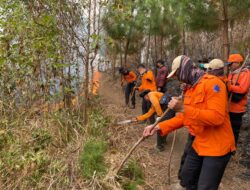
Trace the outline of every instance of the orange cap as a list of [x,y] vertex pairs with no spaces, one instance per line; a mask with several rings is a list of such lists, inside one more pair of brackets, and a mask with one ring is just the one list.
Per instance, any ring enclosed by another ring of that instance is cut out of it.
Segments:
[[243,62],[243,57],[239,54],[231,54],[229,57],[228,62],[232,63],[235,62],[240,62],[238,63]]

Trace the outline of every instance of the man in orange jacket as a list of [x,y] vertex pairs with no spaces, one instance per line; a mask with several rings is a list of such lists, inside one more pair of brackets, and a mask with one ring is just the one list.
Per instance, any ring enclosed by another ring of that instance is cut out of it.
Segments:
[[165,135],[176,129],[186,126],[195,137],[191,148],[188,152],[181,173],[183,183],[187,190],[217,190],[227,164],[231,156],[231,152],[235,151],[235,143],[227,109],[228,105],[226,86],[220,79],[213,75],[205,74],[195,67],[191,59],[183,55],[184,56],[179,56],[173,61],[172,70],[168,77],[177,76],[178,80],[192,86],[186,90],[183,103],[177,98],[172,98],[168,106],[170,108],[179,113],[172,119],[159,123],[154,129],[152,125],[145,128],[143,133],[144,137],[152,135],[158,131],[163,135]]
[[[135,87],[135,90],[139,90],[139,92],[142,92],[146,90],[155,91],[157,91],[156,83],[154,75],[152,71],[151,70],[147,70],[145,66],[143,64],[139,64],[137,67],[137,69],[140,75],[140,81],[138,82],[138,86]],[[144,114],[148,112],[151,106],[151,103],[147,101],[143,98],[142,103],[142,113]],[[150,123],[154,123],[154,117],[152,116],[149,118],[150,122]]]
[[127,70],[129,69],[124,68],[120,68],[119,71],[122,76],[121,86],[123,86],[124,82],[126,82],[125,95],[125,100],[126,106],[129,106],[129,98],[131,94],[132,96],[131,98],[132,104],[131,108],[134,109],[135,109],[135,93],[133,91],[134,88],[136,83],[137,78],[136,74],[132,71]]
[[203,64],[205,69],[208,69],[206,70],[208,74],[214,75],[222,79],[223,81],[227,79],[223,78],[225,77],[224,70],[224,62],[222,60],[218,59],[214,59],[212,60],[208,63],[207,64]]
[[[232,128],[233,130],[236,143],[237,144],[241,126],[242,126],[242,117],[246,111],[247,103],[247,97],[249,89],[250,83],[250,72],[247,68],[243,68],[240,73],[240,68],[243,62],[243,57],[239,54],[231,54],[229,57],[227,65],[229,65],[231,72],[228,77],[229,82],[229,86],[228,88],[230,92],[231,94],[232,92],[232,98],[230,104],[230,109],[229,111]],[[238,74],[239,76],[238,81],[236,81]]]

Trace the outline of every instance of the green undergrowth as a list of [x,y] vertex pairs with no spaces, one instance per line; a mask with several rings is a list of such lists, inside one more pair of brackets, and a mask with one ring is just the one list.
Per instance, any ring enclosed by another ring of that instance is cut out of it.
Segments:
[[102,109],[96,107],[89,112],[89,125],[85,127],[82,117],[82,112],[64,109],[54,113],[45,113],[37,114],[30,111],[22,111],[4,109],[0,110],[1,115],[0,124],[0,189],[10,190],[15,189],[71,189],[73,176],[75,180],[79,181],[85,178],[90,178],[94,173],[97,175],[103,175],[107,167],[104,161],[104,155],[108,147],[107,140],[108,135],[106,129],[110,120],[102,115]]
[[144,184],[144,173],[141,166],[139,164],[136,160],[131,160],[125,167],[122,171],[121,174],[122,177],[120,182],[125,190],[137,190],[138,188],[138,186],[140,186]]
[[93,173],[101,174],[105,172],[106,170],[106,166],[104,160],[104,153],[106,152],[107,148],[107,143],[103,140],[89,139],[85,144],[82,152],[80,156],[80,163],[82,174],[84,177],[89,178],[93,178],[91,177],[95,174]]
[[105,174],[107,167],[104,160],[104,156],[108,148],[107,137],[108,139],[107,128],[108,124],[110,123],[110,119],[102,114],[102,109],[100,108],[94,108],[89,116],[89,124],[88,128],[87,133],[88,138],[84,144],[83,149],[80,156],[79,161],[80,166],[82,175],[87,178],[92,178],[93,174],[99,176]]

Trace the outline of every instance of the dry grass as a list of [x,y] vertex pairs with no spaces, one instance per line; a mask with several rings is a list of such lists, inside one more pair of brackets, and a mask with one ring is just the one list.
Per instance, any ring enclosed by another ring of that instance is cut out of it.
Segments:
[[[115,170],[123,159],[127,152],[136,141],[140,138],[145,124],[119,126],[115,125],[116,121],[130,118],[141,113],[138,99],[136,110],[125,109],[123,106],[123,97],[119,86],[116,82],[110,86],[112,80],[106,76],[101,85],[101,100],[96,100],[92,106],[99,104],[102,109],[99,108],[90,114],[90,122],[89,126],[83,126],[81,115],[76,111],[65,110],[50,114],[52,113],[38,115],[31,111],[22,111],[16,110],[11,106],[3,105],[0,110],[1,115],[0,126],[0,189],[10,190],[15,189],[70,189],[97,190],[101,189],[108,190],[119,190],[124,189],[123,184],[132,180],[125,176],[115,176]],[[170,189],[167,183],[167,162],[172,139],[172,135],[169,135],[166,151],[159,153],[151,153],[150,149],[152,149],[155,143],[155,137],[150,138],[143,142],[133,154],[129,160],[135,160],[140,164],[144,178],[144,184],[139,184],[135,185],[135,189],[153,190],[151,189],[166,190]],[[104,162],[106,166],[106,173],[97,171],[89,174],[88,178],[84,177],[79,162],[79,157],[84,149],[86,142],[93,137],[100,140],[106,141],[108,148],[104,158]],[[222,184],[221,190],[246,190],[249,186],[249,180],[244,180],[238,176],[245,170],[238,162],[239,156],[237,155],[230,163],[225,173]],[[187,132],[183,129],[178,132],[176,144],[173,154],[173,158],[171,168],[171,182],[178,182],[177,177],[177,172],[179,168],[179,163],[186,137]],[[103,115],[109,118],[103,119]]]
[[[167,163],[169,155],[171,142],[172,142],[172,133],[168,138],[168,143],[165,151],[161,153],[151,153],[150,149],[152,149],[155,143],[155,136],[143,142],[133,154],[130,159],[138,160],[143,168],[143,170],[145,177],[145,183],[141,189],[173,190],[168,184],[167,173],[168,168]],[[106,179],[111,179],[114,185],[114,171],[118,166],[130,148],[141,136],[145,124],[128,125],[120,126],[114,124],[109,126],[108,130],[110,147],[107,153],[106,161],[111,166]],[[118,83],[113,83],[111,77],[106,76],[105,80],[101,80],[105,85],[105,89],[101,89],[102,105],[105,109],[104,114],[108,115],[112,118],[113,124],[117,121],[128,119],[137,115],[140,114],[140,102],[137,96],[137,106],[136,110],[125,109],[123,105],[123,95],[120,87]],[[245,169],[238,163],[239,157],[236,157],[231,160],[223,178],[223,181],[220,189],[225,190],[229,189],[234,190],[246,190],[249,185],[249,180],[242,180],[239,176]],[[178,131],[175,148],[174,149],[171,167],[171,183],[178,183],[177,174],[179,168],[180,158],[183,152],[183,148],[186,142],[187,131],[183,129]],[[113,85],[106,85],[111,83]]]
[[63,110],[52,113],[37,114],[37,111],[28,110],[21,112],[15,109],[3,107],[1,111],[0,130],[0,189],[10,190],[15,189],[101,189],[104,184],[98,182],[102,174],[97,172],[89,173],[89,177],[85,177],[79,163],[79,158],[83,153],[85,145],[89,138],[97,137],[104,142],[107,135],[103,133],[104,128],[108,122],[108,118],[103,117],[100,111],[92,110],[90,116],[90,121],[88,126],[84,126],[79,112],[70,110]]

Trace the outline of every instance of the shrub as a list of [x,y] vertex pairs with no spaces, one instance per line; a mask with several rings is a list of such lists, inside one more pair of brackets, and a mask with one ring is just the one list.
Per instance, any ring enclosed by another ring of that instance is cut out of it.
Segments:
[[96,137],[100,137],[100,136],[104,137],[105,133],[103,133],[103,129],[107,128],[108,124],[110,123],[110,119],[102,114],[102,110],[100,107],[99,109],[95,109],[90,112],[89,117],[89,126],[88,131],[91,136]]
[[94,172],[101,173],[105,172],[106,168],[104,161],[104,153],[105,153],[107,149],[107,145],[105,141],[101,140],[92,139],[88,141],[87,141],[84,146],[83,151],[80,156],[80,165],[83,177],[91,178],[93,176]]
[[126,177],[129,180],[123,181],[122,180],[123,188],[126,190],[136,190],[138,185],[140,185],[144,184],[144,178],[142,169],[138,163],[136,162],[138,161],[132,160],[134,161],[130,161],[127,166],[123,169],[122,174],[122,176]]

